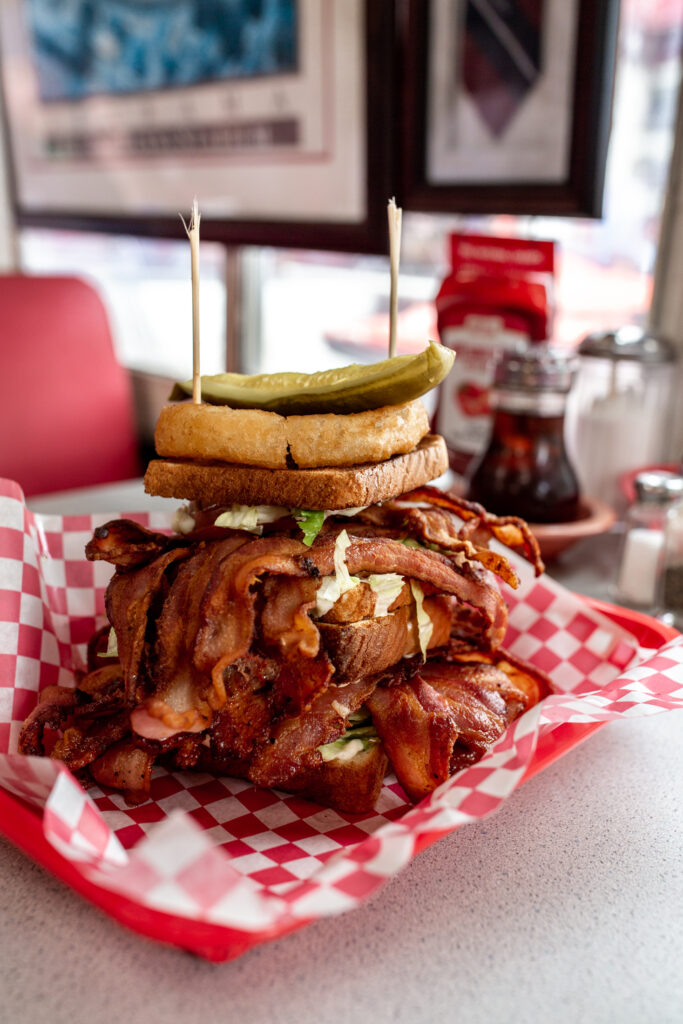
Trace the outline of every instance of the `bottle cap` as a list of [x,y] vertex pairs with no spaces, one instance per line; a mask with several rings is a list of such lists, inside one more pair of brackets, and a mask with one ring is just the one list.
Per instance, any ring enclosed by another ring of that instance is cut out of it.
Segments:
[[670,341],[663,337],[651,333],[636,325],[627,325],[617,329],[592,333],[585,337],[578,348],[578,355],[613,360],[629,360],[651,364],[672,363],[676,361],[676,350]]
[[652,471],[643,472],[637,475],[634,481],[634,487],[637,499],[642,502],[664,505],[683,497],[683,476],[667,471]]
[[572,385],[576,370],[576,359],[572,354],[542,346],[520,353],[508,351],[503,354],[496,365],[494,376],[494,387],[503,390],[510,390],[568,392]]

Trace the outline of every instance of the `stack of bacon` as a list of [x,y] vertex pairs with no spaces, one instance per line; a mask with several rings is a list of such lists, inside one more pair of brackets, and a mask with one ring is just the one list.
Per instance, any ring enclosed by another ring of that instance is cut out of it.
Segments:
[[[104,559],[116,567],[105,597],[109,624],[90,641],[88,671],[72,688],[49,686],[23,727],[19,747],[24,753],[56,757],[86,779],[123,790],[130,803],[148,798],[152,766],[157,761],[176,769],[196,768],[246,778],[259,785],[300,792],[348,811],[364,811],[373,805],[389,762],[410,799],[417,801],[459,769],[479,759],[513,719],[548,693],[547,679],[501,650],[508,615],[496,577],[515,587],[518,579],[507,560],[487,547],[492,537],[519,551],[542,571],[537,544],[522,520],[490,516],[481,508],[427,486],[344,518],[331,515],[310,547],[302,543],[299,525],[289,516],[265,526],[262,535],[197,523],[191,534],[166,536],[121,519],[99,528],[85,550],[89,559]],[[372,591],[362,585],[341,596],[327,614],[312,617],[320,582],[335,573],[335,545],[342,530],[347,530],[346,565],[351,576],[398,573],[407,584],[384,615],[372,618]],[[325,761],[319,749],[344,735],[351,718],[361,710],[371,716],[375,740],[366,770],[353,774],[351,760]],[[421,653],[411,582],[418,584],[432,625],[426,660]],[[111,626],[115,632],[119,652],[105,656]],[[220,509],[203,518],[212,524]]]

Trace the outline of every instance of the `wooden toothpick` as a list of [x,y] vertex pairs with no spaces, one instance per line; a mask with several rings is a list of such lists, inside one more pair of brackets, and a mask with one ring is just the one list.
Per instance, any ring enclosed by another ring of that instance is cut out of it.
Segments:
[[395,197],[389,200],[387,209],[389,229],[390,263],[390,321],[389,344],[389,358],[396,355],[396,340],[398,305],[398,282],[401,236],[402,209],[396,206]]
[[201,404],[200,351],[199,310],[199,253],[200,231],[200,215],[196,196],[193,201],[191,218],[189,228],[181,214],[180,216],[191,244],[192,307],[193,341],[193,403]]

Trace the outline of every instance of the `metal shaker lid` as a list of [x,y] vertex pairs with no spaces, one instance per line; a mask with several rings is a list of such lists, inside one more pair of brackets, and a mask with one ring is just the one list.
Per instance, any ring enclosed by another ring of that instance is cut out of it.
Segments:
[[665,504],[674,501],[683,496],[683,476],[667,471],[652,470],[643,472],[637,475],[634,481],[634,488],[638,501],[645,502],[649,504]]
[[631,360],[651,364],[673,363],[677,359],[676,349],[668,339],[654,334],[636,325],[627,325],[617,329],[592,333],[585,337],[578,348],[578,355],[613,360]]
[[576,369],[576,360],[573,354],[539,345],[531,347],[523,352],[507,351],[502,354],[495,367],[494,376],[494,387],[503,390],[508,389],[534,391],[568,392],[572,385]]

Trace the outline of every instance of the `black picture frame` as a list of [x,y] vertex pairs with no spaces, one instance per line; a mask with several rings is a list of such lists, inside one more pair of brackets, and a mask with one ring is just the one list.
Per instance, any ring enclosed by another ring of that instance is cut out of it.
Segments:
[[405,209],[428,212],[474,214],[496,214],[600,217],[610,125],[619,7],[619,0],[565,0],[577,4],[576,43],[572,75],[569,147],[564,176],[561,181],[528,180],[522,181],[470,181],[434,182],[427,175],[429,47],[432,0],[409,0],[402,56],[403,78],[403,127],[401,149],[400,201]]
[[[393,0],[362,0],[365,55],[365,146],[364,163],[365,213],[362,220],[347,221],[335,217],[332,209],[329,217],[316,220],[214,217],[209,210],[202,210],[202,239],[230,245],[251,245],[314,249],[357,253],[384,254],[388,252],[386,204],[394,189],[393,161],[395,152],[395,6]],[[67,210],[29,205],[21,201],[20,170],[14,157],[14,122],[19,114],[12,107],[5,80],[3,85],[6,134],[10,156],[10,184],[16,221],[19,226],[95,232],[164,238],[184,238],[184,231],[177,215],[143,215],[123,212],[95,213],[74,207]],[[191,201],[192,180],[188,184],[188,205]]]

